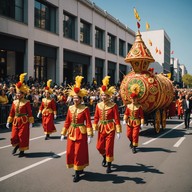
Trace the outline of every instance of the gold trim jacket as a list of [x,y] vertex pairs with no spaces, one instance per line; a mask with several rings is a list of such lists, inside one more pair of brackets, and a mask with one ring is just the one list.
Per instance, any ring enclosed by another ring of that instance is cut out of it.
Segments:
[[82,138],[82,134],[86,134],[90,136],[93,136],[93,131],[91,121],[89,108],[84,105],[81,104],[76,107],[75,105],[70,106],[68,110],[66,119],[61,133],[62,135],[66,135],[67,134],[69,138],[70,139],[75,141],[76,140],[81,140]]
[[96,130],[100,131],[101,133],[105,133],[109,134],[110,132],[115,130],[118,133],[122,132],[122,130],[120,122],[119,114],[117,105],[115,103],[108,101],[107,103],[101,102],[96,105],[96,108],[94,118],[93,129]]

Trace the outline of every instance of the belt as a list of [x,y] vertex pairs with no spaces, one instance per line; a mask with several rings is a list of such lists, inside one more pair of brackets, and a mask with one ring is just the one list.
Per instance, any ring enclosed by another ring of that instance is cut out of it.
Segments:
[[16,113],[15,116],[18,117],[26,116],[27,114]]
[[140,118],[136,118],[132,116],[129,116],[131,117],[127,117],[130,118],[131,120],[135,120]]
[[113,119],[109,119],[111,120],[100,120],[100,123],[105,125],[106,124],[110,123],[108,122],[113,122]]
[[83,122],[82,124],[79,124],[71,123],[71,125],[69,125],[75,128],[80,126],[84,126]]

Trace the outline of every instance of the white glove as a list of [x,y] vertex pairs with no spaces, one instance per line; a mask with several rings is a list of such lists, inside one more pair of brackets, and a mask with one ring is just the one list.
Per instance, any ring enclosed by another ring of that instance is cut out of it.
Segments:
[[120,135],[121,137],[120,133],[117,133],[117,139],[120,139]]
[[127,121],[123,120],[123,125],[126,125],[126,122]]
[[64,141],[65,137],[66,136],[62,135],[61,136],[60,140],[63,141]]
[[88,136],[87,141],[88,144],[92,143],[91,142],[91,138],[92,140],[91,136]]
[[29,125],[29,128],[32,128],[33,126],[31,122]]
[[144,126],[144,124],[141,124],[140,126],[141,130]]
[[10,127],[9,128],[10,123],[6,123],[6,128],[9,129]]
[[58,118],[57,117],[57,115],[54,115],[54,119]]
[[37,117],[38,118],[40,118],[40,114],[42,113],[38,112]]

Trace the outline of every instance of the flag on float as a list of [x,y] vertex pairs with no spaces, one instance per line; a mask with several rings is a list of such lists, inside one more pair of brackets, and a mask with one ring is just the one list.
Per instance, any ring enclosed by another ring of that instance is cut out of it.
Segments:
[[148,42],[150,46],[152,46],[152,42],[149,38]]
[[139,21],[140,21],[140,17],[136,9],[137,8],[134,8],[134,12],[135,18]]
[[159,51],[157,47],[156,48],[155,50],[157,54],[158,52]]
[[146,22],[146,30],[149,30],[150,28],[150,26],[148,22]]

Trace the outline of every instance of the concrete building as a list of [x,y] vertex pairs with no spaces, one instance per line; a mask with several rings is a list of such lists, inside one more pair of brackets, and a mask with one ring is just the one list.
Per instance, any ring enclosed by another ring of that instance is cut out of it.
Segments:
[[154,71],[158,73],[160,73],[162,72],[166,74],[170,72],[170,59],[171,45],[171,41],[169,37],[165,31],[163,30],[154,30],[152,31],[147,31],[140,33],[142,34],[142,38],[152,55],[155,60],[155,62],[150,64],[149,68],[150,67],[154,68]]
[[14,1],[0,0],[0,7],[0,66],[1,64],[0,76],[4,77],[7,75],[18,75],[24,72],[28,72],[28,77],[31,76],[40,81],[50,79],[59,84],[67,77],[67,83],[73,82],[75,75],[83,75],[85,82],[91,82],[94,76],[100,85],[102,79],[106,74],[111,76],[110,84],[116,83],[124,77],[122,76],[129,71],[130,67],[124,61],[125,56],[132,46],[135,39],[135,32],[130,29],[105,11],[100,8],[89,0],[12,0]]

